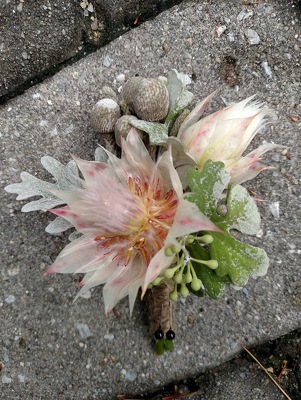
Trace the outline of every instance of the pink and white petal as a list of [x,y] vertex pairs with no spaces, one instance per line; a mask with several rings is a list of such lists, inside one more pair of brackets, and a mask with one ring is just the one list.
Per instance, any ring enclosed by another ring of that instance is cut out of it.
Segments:
[[122,146],[122,154],[121,158],[122,164],[128,173],[135,175],[139,172],[139,176],[145,178],[151,175],[155,167],[155,164],[150,157],[149,153],[140,137],[134,127],[129,132],[126,140],[122,139],[121,148]]
[[158,162],[157,166],[161,173],[165,187],[165,192],[168,192],[172,187],[179,198],[183,196],[183,188],[178,174],[173,165],[171,145],[169,145],[168,150],[163,153]]
[[[84,235],[68,244],[61,252],[58,256],[55,261],[50,268],[46,271],[44,275],[48,275],[54,273],[75,273],[82,272],[83,267],[95,262],[95,261],[99,256],[98,244],[93,238]],[[95,269],[94,267],[91,267],[91,271]]]
[[73,224],[77,230],[83,233],[94,233],[95,236],[108,233],[125,233],[131,230],[129,223],[134,220],[133,216],[139,217],[139,213],[145,211],[141,207],[136,195],[130,191],[128,187],[121,184],[122,183],[112,181],[109,177],[99,172],[95,178],[94,182],[91,181],[87,190],[77,190],[67,194],[66,198],[68,201],[69,207],[57,209],[51,212],[64,218]]
[[185,131],[180,135],[177,136],[182,142],[186,151],[193,157],[196,162],[198,162],[202,156],[203,153],[207,147],[210,142],[211,137],[214,131],[220,112],[217,112],[213,114],[202,119],[193,125]]
[[182,124],[179,130],[178,135],[180,135],[187,129],[199,120],[203,113],[214,96],[216,95],[217,91],[214,91],[205,98],[199,103],[196,106],[189,114],[185,119]]
[[252,118],[247,118],[243,119],[237,119],[229,121],[222,121],[217,124],[213,135],[208,146],[204,152],[201,159],[201,165],[204,165],[207,160],[210,159],[216,161],[224,160],[228,158],[233,158],[232,154],[236,153],[238,148],[239,150],[240,156],[245,149],[246,148],[241,148],[241,143],[245,130],[251,122]]
[[222,232],[211,220],[200,211],[196,204],[182,198],[179,202],[178,206],[177,211],[174,218],[173,224],[167,236],[165,243],[168,243],[168,241],[175,238],[184,236],[188,234],[200,231],[211,231]]
[[108,164],[100,162],[92,161],[86,161],[81,159],[74,156],[72,156],[74,160],[79,168],[86,182],[88,182],[95,179],[95,177],[98,173],[100,171],[104,172],[102,171],[109,169],[109,168]]
[[185,165],[196,166],[196,163],[194,159],[188,154],[186,152],[184,148],[183,144],[178,138],[174,137],[168,137],[167,142],[168,146],[170,143],[172,150],[172,154],[173,164],[176,169],[180,166]]
[[[82,196],[81,193],[81,189],[77,188],[73,189],[75,190],[64,190],[54,189],[50,191],[53,194],[64,202],[64,204],[70,204],[71,202],[75,202],[80,200]],[[83,184],[85,185],[85,183],[83,180]]]
[[258,174],[264,170],[271,170],[276,169],[273,167],[264,165],[264,164],[254,161],[247,169],[243,170],[237,169],[232,174],[232,170],[231,173],[231,182],[234,183],[240,184],[248,180],[255,178]]
[[[128,295],[131,291],[132,296],[131,301],[131,307],[133,307],[133,296],[137,287],[137,290],[142,283],[145,275],[146,269],[145,263],[139,253],[137,253],[136,257],[133,257],[128,265],[125,267],[118,268],[112,277],[112,279],[108,280],[103,289],[103,294],[105,306],[106,315],[112,310],[119,300]],[[134,282],[134,288],[131,287]]]
[[266,107],[259,112],[254,116],[251,122],[248,126],[242,138],[241,142],[240,147],[237,152],[232,154],[232,157],[237,157],[239,156],[244,152],[239,150],[243,149],[241,148],[246,149],[247,148],[255,136],[262,127],[266,125],[266,116],[271,115],[272,113],[273,112]]
[[245,157],[252,158],[257,158],[257,159],[267,152],[278,148],[286,148],[286,146],[279,145],[271,143],[267,143],[262,145],[261,145],[257,148],[251,152],[246,155]]
[[112,170],[116,177],[121,183],[126,184],[127,184],[128,180],[128,175],[125,168],[124,167],[121,159],[117,157],[109,151],[105,149],[105,148],[101,146],[102,148],[106,153],[108,157],[108,163],[112,169]]
[[[142,288],[142,297],[141,295],[142,299],[147,289],[149,284],[171,265],[173,264],[176,258],[176,256],[175,255],[169,256],[166,255],[165,252],[167,246],[164,246],[152,259],[149,264],[147,268],[147,270],[144,282]],[[167,244],[167,239],[166,242]],[[171,241],[170,244],[172,243]]]
[[96,286],[100,285],[108,281],[112,276],[112,267],[109,263],[102,268],[92,272],[87,273],[83,279],[80,284],[81,288],[74,299],[74,301],[83,294],[87,292],[92,288]]
[[[251,117],[258,113],[262,104],[257,101],[255,101],[251,103],[249,102],[256,96],[254,95],[253,95],[249,97],[224,109],[225,111],[225,115],[227,119],[238,118],[236,117],[242,118],[246,118]],[[247,103],[251,104],[247,105]]]
[[139,273],[136,278],[133,279],[132,283],[129,288],[129,294],[128,292],[129,301],[130,315],[132,315],[132,313],[135,301],[137,297],[137,295],[139,288],[143,285],[145,277],[147,271],[147,267],[141,258],[142,257],[137,257],[132,261],[136,263],[136,267],[139,272]]
[[53,214],[65,219],[66,220],[70,222],[78,231],[83,232],[86,230],[89,230],[90,227],[88,223],[79,216],[76,212],[72,211],[70,207],[68,206],[64,206],[66,207],[62,207],[54,209],[49,210],[49,212],[53,213]]

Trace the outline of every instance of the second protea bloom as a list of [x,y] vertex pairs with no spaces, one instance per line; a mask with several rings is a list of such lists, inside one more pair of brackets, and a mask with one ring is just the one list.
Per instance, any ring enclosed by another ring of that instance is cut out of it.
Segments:
[[208,159],[215,161],[222,161],[228,171],[231,175],[231,181],[235,183],[240,183],[253,178],[262,170],[272,168],[260,163],[261,157],[264,153],[275,148],[280,147],[274,144],[265,144],[245,156],[242,155],[256,134],[266,122],[266,117],[273,113],[267,107],[257,102],[251,101],[254,96],[248,98],[240,102],[220,110],[199,120],[205,108],[215,93],[213,93],[199,103],[195,108],[188,116],[181,126],[178,135],[178,139],[182,142],[184,149],[195,161],[199,168],[202,168]]
[[197,206],[184,199],[182,186],[173,164],[171,150],[165,152],[155,165],[137,132],[133,129],[122,143],[122,155],[121,160],[108,152],[109,163],[91,162],[75,159],[84,179],[79,189],[53,192],[67,205],[50,211],[69,221],[82,235],[71,243],[62,251],[46,274],[55,273],[85,273],[84,277],[80,284],[82,288],[79,294],[97,285],[106,283],[103,290],[106,313],[110,311],[120,299],[128,295],[132,311],[139,287],[144,287],[173,262],[173,257],[165,257],[164,248],[178,242],[177,237],[202,230],[218,230],[214,224],[198,210]]

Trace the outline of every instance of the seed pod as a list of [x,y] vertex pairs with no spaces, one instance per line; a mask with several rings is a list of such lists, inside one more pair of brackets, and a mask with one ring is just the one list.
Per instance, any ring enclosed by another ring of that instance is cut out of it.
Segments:
[[145,78],[139,76],[137,77],[133,77],[128,80],[125,85],[123,90],[123,94],[124,100],[125,100],[129,107],[133,107],[133,101],[134,97],[137,92],[142,80],[145,80]]
[[92,127],[96,133],[107,133],[114,132],[115,125],[117,121],[120,116],[120,108],[118,104],[113,100],[108,98],[104,98],[106,99],[99,100],[94,106],[91,112],[90,119]]
[[106,85],[102,87],[101,93],[104,98],[108,98],[114,100],[117,104],[118,100],[118,97],[115,91],[109,86]]
[[116,143],[120,148],[121,146],[121,137],[126,138],[128,134],[132,127],[133,126],[129,123],[133,120],[137,120],[138,119],[134,116],[130,115],[124,115],[117,120],[115,127],[115,139]]
[[134,77],[127,82],[124,89],[124,98],[128,105],[140,119],[148,121],[161,121],[167,116],[169,104],[169,95],[166,86],[158,79],[148,79],[140,77]]

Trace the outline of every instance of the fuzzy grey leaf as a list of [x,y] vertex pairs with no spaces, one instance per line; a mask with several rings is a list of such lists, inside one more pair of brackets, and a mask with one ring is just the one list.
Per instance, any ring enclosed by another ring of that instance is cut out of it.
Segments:
[[23,212],[28,212],[41,210],[43,211],[47,211],[59,205],[61,205],[65,203],[61,200],[57,198],[49,199],[51,198],[43,198],[38,200],[30,202],[24,205],[21,210]]
[[77,239],[83,235],[79,232],[77,231],[75,231],[70,234],[68,239],[70,240],[68,241],[72,241]]
[[97,147],[95,151],[95,161],[100,162],[107,162],[108,158],[108,156],[105,150],[101,147]]
[[52,199],[54,196],[50,194],[51,190],[55,188],[55,185],[41,180],[26,172],[22,172],[20,174],[22,182],[9,185],[5,187],[5,190],[10,193],[18,193],[17,200],[23,200],[33,196],[42,196],[46,197],[47,193]]
[[67,230],[73,227],[71,223],[64,219],[60,217],[58,217],[50,223],[46,228],[45,230],[47,233],[54,234],[58,234]]

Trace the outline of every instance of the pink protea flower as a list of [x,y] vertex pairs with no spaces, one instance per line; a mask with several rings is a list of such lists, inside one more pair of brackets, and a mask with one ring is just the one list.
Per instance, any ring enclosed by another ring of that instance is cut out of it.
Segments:
[[174,167],[170,149],[164,153],[156,165],[151,159],[148,152],[136,131],[132,129],[127,139],[122,141],[122,155],[120,160],[108,151],[109,163],[91,162],[75,159],[84,179],[81,189],[75,188],[71,191],[55,191],[54,194],[65,202],[66,206],[50,211],[69,221],[82,235],[68,245],[59,255],[46,274],[57,273],[86,273],[80,284],[82,288],[77,296],[95,286],[106,283],[103,290],[106,314],[110,311],[121,298],[129,296],[130,310],[132,311],[139,287],[143,286],[145,291],[148,284],[173,262],[174,257],[166,257],[164,252],[165,248],[177,242],[177,237],[202,230],[219,230],[205,215],[199,211],[196,205],[185,200],[181,183]]
[[214,92],[197,105],[184,121],[178,133],[178,139],[182,142],[185,152],[191,156],[195,161],[199,168],[202,168],[208,159],[215,161],[223,161],[227,170],[231,175],[231,182],[236,183],[240,183],[253,178],[263,170],[273,168],[260,163],[261,158],[264,153],[281,146],[269,143],[261,146],[247,155],[243,156],[242,155],[256,134],[266,122],[266,117],[273,113],[268,108],[257,102],[250,102],[254,96],[252,96],[238,103],[220,110],[200,120],[199,119],[209,102],[216,92]]

